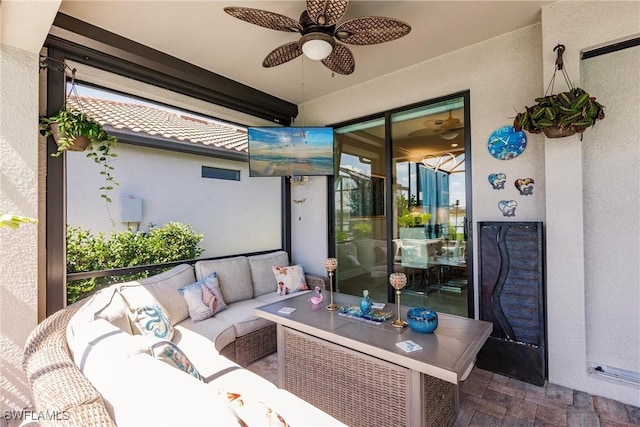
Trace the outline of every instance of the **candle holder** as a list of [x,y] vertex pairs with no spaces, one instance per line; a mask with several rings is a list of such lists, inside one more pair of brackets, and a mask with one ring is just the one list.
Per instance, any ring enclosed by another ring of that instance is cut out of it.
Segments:
[[336,270],[338,263],[336,258],[328,258],[323,262],[324,266],[327,271],[329,276],[330,286],[330,304],[326,306],[326,309],[330,311],[335,311],[340,308],[333,302],[333,287],[332,280],[335,269]]
[[396,301],[398,313],[397,318],[392,324],[395,327],[400,328],[405,328],[408,324],[407,322],[401,319],[401,305],[400,303],[401,289],[404,288],[407,282],[407,276],[403,273],[392,273],[389,277],[390,283],[396,290]]

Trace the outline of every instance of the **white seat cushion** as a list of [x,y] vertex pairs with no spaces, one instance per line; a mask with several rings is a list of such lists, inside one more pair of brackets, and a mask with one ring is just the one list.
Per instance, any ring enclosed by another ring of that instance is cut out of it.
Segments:
[[281,415],[290,426],[321,427],[346,426],[345,424],[293,394],[283,389],[279,389],[273,394],[261,396],[262,401]]
[[228,406],[212,388],[188,374],[179,370],[148,355],[144,354],[131,357],[110,366],[110,383],[116,387],[106,387],[104,392],[97,388],[102,394],[106,404],[118,426],[233,426],[238,425],[234,415],[229,411]]
[[[235,340],[236,336],[233,324],[215,317],[199,322],[193,322],[189,317],[174,327],[174,336],[172,341],[182,347],[185,346],[198,345],[201,339],[209,342],[210,346],[214,348],[216,353],[220,351]],[[192,340],[195,340],[192,345]]]

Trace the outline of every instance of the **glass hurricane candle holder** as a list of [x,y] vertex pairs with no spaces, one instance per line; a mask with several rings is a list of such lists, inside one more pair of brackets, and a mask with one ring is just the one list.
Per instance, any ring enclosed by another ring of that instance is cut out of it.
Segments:
[[329,277],[330,285],[330,304],[326,306],[326,309],[332,311],[338,310],[339,307],[333,302],[333,287],[332,280],[334,272],[337,268],[338,262],[336,258],[327,258],[323,264],[328,273]]
[[405,328],[408,324],[407,322],[401,319],[401,302],[400,304],[401,289],[405,287],[407,282],[407,276],[403,273],[392,273],[389,277],[390,283],[396,290],[396,301],[398,313],[397,318],[392,324],[395,327],[400,328]]

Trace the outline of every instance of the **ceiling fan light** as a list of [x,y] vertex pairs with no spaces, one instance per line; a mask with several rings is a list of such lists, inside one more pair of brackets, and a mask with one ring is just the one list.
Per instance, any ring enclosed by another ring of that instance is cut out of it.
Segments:
[[447,140],[451,140],[455,139],[458,135],[458,132],[448,130],[443,132],[442,132],[439,134],[441,138]]
[[332,53],[335,43],[332,36],[319,32],[309,33],[301,37],[299,44],[303,52],[309,59],[316,60],[321,60],[326,58]]

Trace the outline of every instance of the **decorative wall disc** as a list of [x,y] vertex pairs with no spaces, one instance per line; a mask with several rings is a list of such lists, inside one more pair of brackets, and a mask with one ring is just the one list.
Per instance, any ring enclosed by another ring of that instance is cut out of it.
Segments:
[[517,202],[513,200],[501,200],[498,205],[500,210],[505,217],[514,217],[515,215],[515,211],[517,206]]
[[506,182],[506,174],[502,173],[493,173],[488,176],[488,180],[494,190],[503,190]]
[[520,193],[520,195],[531,195],[533,191],[534,185],[534,180],[531,178],[526,178],[522,179],[519,179],[515,180],[515,186],[518,190]]
[[512,159],[520,155],[525,150],[527,141],[526,134],[522,131],[517,131],[511,126],[505,126],[495,130],[490,136],[488,140],[488,152],[495,158],[501,160],[507,160]]

